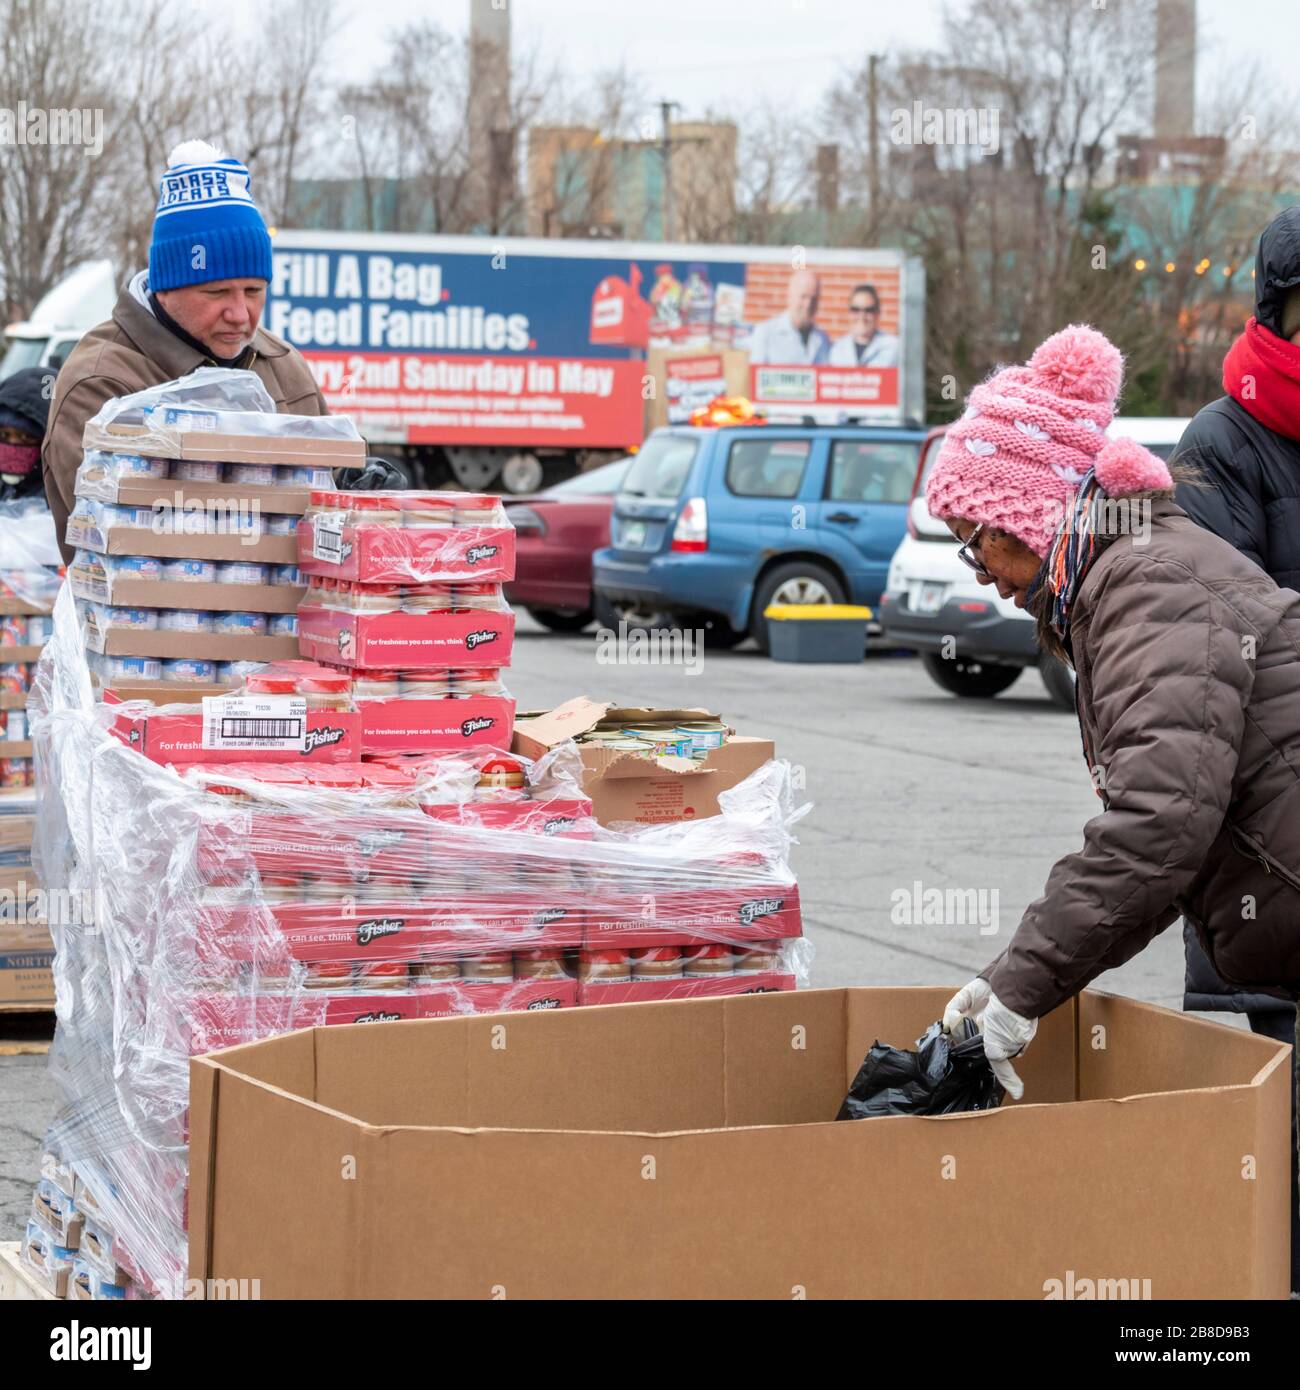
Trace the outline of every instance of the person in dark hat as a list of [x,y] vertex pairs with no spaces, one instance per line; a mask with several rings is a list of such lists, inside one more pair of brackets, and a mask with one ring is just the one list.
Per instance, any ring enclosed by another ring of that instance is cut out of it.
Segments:
[[41,464],[41,445],[45,433],[56,373],[54,369],[35,367],[21,370],[0,381],[0,502],[32,496],[42,496],[44,491]]

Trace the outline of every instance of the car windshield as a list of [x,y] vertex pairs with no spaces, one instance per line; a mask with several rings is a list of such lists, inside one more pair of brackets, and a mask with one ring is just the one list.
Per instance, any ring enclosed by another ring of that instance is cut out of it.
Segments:
[[666,432],[653,434],[634,458],[622,488],[623,493],[655,500],[675,500],[680,496],[698,450],[698,440],[690,435],[680,435]]
[[41,365],[42,356],[49,341],[45,338],[26,338],[16,337],[10,339],[3,359],[0,363],[0,380],[22,369]]
[[621,489],[633,461],[631,458],[623,458],[603,465],[556,484],[549,490],[553,493],[572,495],[613,495]]

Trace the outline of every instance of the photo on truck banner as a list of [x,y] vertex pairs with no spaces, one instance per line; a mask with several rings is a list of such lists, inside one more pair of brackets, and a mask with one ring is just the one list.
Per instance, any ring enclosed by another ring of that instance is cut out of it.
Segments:
[[639,443],[647,430],[647,403],[662,395],[675,422],[725,388],[751,396],[773,413],[833,420],[852,417],[890,422],[900,420],[903,257],[891,252],[810,254],[793,267],[789,249],[680,248],[410,236],[277,233],[266,326],[304,352],[331,410],[349,413],[369,438],[411,444],[624,448]]

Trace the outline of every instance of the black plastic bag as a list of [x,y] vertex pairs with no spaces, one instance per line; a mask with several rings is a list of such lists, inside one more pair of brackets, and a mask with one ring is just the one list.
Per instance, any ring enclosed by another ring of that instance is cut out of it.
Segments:
[[944,1034],[940,1021],[931,1025],[917,1042],[914,1052],[875,1042],[866,1057],[838,1113],[837,1120],[851,1120],[893,1115],[932,1115],[997,1108],[1005,1095],[985,1056],[981,1034],[970,1019],[963,1019],[953,1035]]

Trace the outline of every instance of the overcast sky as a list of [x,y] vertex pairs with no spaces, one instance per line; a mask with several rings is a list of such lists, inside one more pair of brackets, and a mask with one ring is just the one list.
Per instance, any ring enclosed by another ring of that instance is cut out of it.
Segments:
[[[514,40],[522,48],[536,41],[579,76],[625,62],[645,76],[651,98],[669,97],[684,104],[678,119],[694,118],[707,110],[741,109],[760,91],[799,107],[810,105],[831,82],[866,53],[938,43],[941,0],[644,0],[512,0]],[[1274,80],[1294,91],[1300,84],[1294,57],[1300,52],[1300,5],[1294,0],[1198,0],[1202,43],[1197,86],[1209,84],[1219,72],[1259,59]],[[469,0],[341,0],[348,18],[338,48],[353,79],[363,76],[382,58],[386,31],[420,16],[430,16],[460,33],[468,26]],[[265,0],[236,0],[236,11],[248,15]]]
[[[644,75],[652,101],[664,96],[684,104],[678,120],[743,108],[759,91],[799,108],[810,106],[836,77],[858,64],[863,54],[940,43],[941,0],[511,0],[514,42],[520,52],[536,43],[579,77],[624,63]],[[1208,89],[1217,75],[1260,60],[1270,80],[1291,91],[1300,86],[1294,58],[1300,51],[1300,4],[1295,0],[1199,0],[1201,43],[1198,86]],[[367,75],[381,60],[388,31],[424,15],[461,34],[469,27],[469,0],[338,0],[345,20],[336,50],[352,81]],[[221,17],[234,13],[245,23],[267,0],[193,0],[195,7]]]

